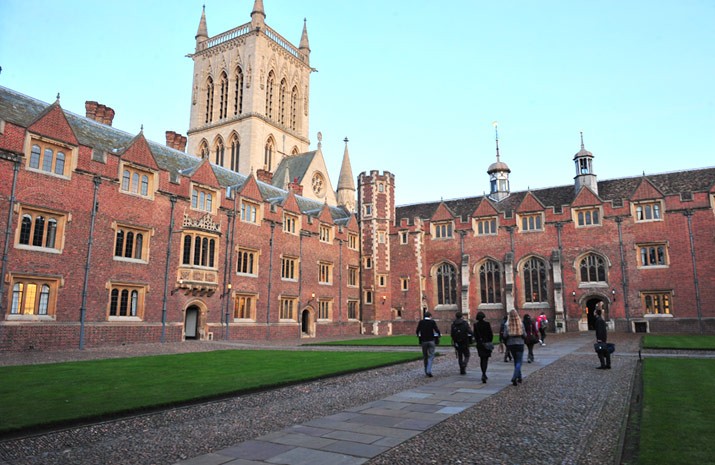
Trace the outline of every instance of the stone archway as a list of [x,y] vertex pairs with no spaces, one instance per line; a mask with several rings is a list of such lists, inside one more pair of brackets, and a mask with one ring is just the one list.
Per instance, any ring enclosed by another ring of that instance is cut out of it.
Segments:
[[315,337],[315,322],[314,315],[312,307],[307,307],[302,310],[300,317],[301,329],[301,337]]
[[607,309],[608,301],[599,295],[591,295],[583,297],[582,301],[583,303],[581,307],[583,310],[581,321],[579,321],[579,331],[590,331],[595,330],[595,309],[599,302],[604,303],[604,318],[607,318]]
[[196,305],[191,305],[185,309],[184,328],[184,340],[196,340],[200,338],[200,316],[201,312],[199,307]]

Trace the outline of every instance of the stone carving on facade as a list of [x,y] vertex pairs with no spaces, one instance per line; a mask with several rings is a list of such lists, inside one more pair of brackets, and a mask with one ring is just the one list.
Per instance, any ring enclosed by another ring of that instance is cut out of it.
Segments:
[[214,222],[211,214],[207,213],[200,218],[196,219],[191,218],[188,214],[184,213],[183,226],[185,228],[199,229],[210,232],[220,233],[221,228],[220,225]]

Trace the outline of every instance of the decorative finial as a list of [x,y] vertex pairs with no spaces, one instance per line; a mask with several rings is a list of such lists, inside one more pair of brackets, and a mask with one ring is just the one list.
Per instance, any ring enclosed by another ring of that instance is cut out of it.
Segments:
[[344,138],[344,142],[347,144],[349,141],[349,140],[347,136]]
[[141,132],[143,133],[143,124],[141,124],[140,131]]
[[498,123],[499,122],[495,121],[492,123],[495,129],[496,152],[497,163],[500,160],[499,147],[498,141],[499,143],[498,132]]
[[60,98],[60,94],[58,91],[56,98],[56,99],[59,103]]
[[322,146],[322,132],[319,131],[317,134],[318,144],[318,148],[321,148]]
[[585,149],[584,148],[583,131],[580,132],[581,144],[581,149]]

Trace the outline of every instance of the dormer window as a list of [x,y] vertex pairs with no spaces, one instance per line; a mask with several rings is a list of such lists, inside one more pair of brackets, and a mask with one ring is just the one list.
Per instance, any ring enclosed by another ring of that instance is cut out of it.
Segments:
[[37,171],[55,176],[68,177],[70,172],[75,151],[72,147],[65,145],[49,141],[39,137],[33,137],[30,141],[30,156],[26,158],[27,162],[26,167],[30,170]]
[[123,163],[120,165],[121,179],[120,191],[126,193],[148,198],[153,198],[155,179],[155,174],[151,171],[147,170],[131,165]]
[[542,231],[543,229],[543,218],[541,213],[531,213],[529,214],[522,214],[518,215],[519,219],[519,223],[521,227],[521,232]]
[[212,214],[216,214],[217,206],[215,200],[219,198],[218,194],[213,190],[193,184],[191,190],[191,209],[207,212]]
[[453,238],[453,224],[450,220],[450,222],[433,223],[433,237],[437,239],[449,239]]
[[574,211],[574,220],[578,227],[582,227],[597,226],[601,225],[601,217],[600,208],[597,207],[578,209]]
[[259,220],[259,205],[256,203],[243,199],[241,201],[241,208],[240,212],[241,216],[241,221],[249,223],[258,224]]
[[637,222],[662,221],[662,207],[661,202],[656,200],[657,201],[643,202],[635,204],[634,209],[635,221]]
[[321,224],[319,227],[319,238],[320,242],[329,243],[333,242],[332,241],[332,227],[328,225]]
[[480,218],[475,218],[473,221],[475,233],[478,236],[493,235],[497,235],[497,217],[484,217]]

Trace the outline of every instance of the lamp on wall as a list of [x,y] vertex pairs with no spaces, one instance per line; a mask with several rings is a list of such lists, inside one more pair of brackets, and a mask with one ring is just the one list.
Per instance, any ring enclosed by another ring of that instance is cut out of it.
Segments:
[[611,292],[612,296],[612,301],[615,302],[616,300],[616,290],[614,287]]
[[576,292],[574,291],[572,291],[572,295],[574,303],[575,302],[577,302],[576,296]]
[[232,284],[230,283],[228,283],[226,289],[226,291],[221,295],[221,299],[222,298],[228,294],[230,294],[232,288]]
[[382,297],[382,304],[384,305],[386,301],[387,297],[388,296],[384,295]]
[[311,293],[311,297],[306,303],[306,305],[310,304],[310,302],[312,302],[315,298],[315,293],[313,293],[315,292]]

